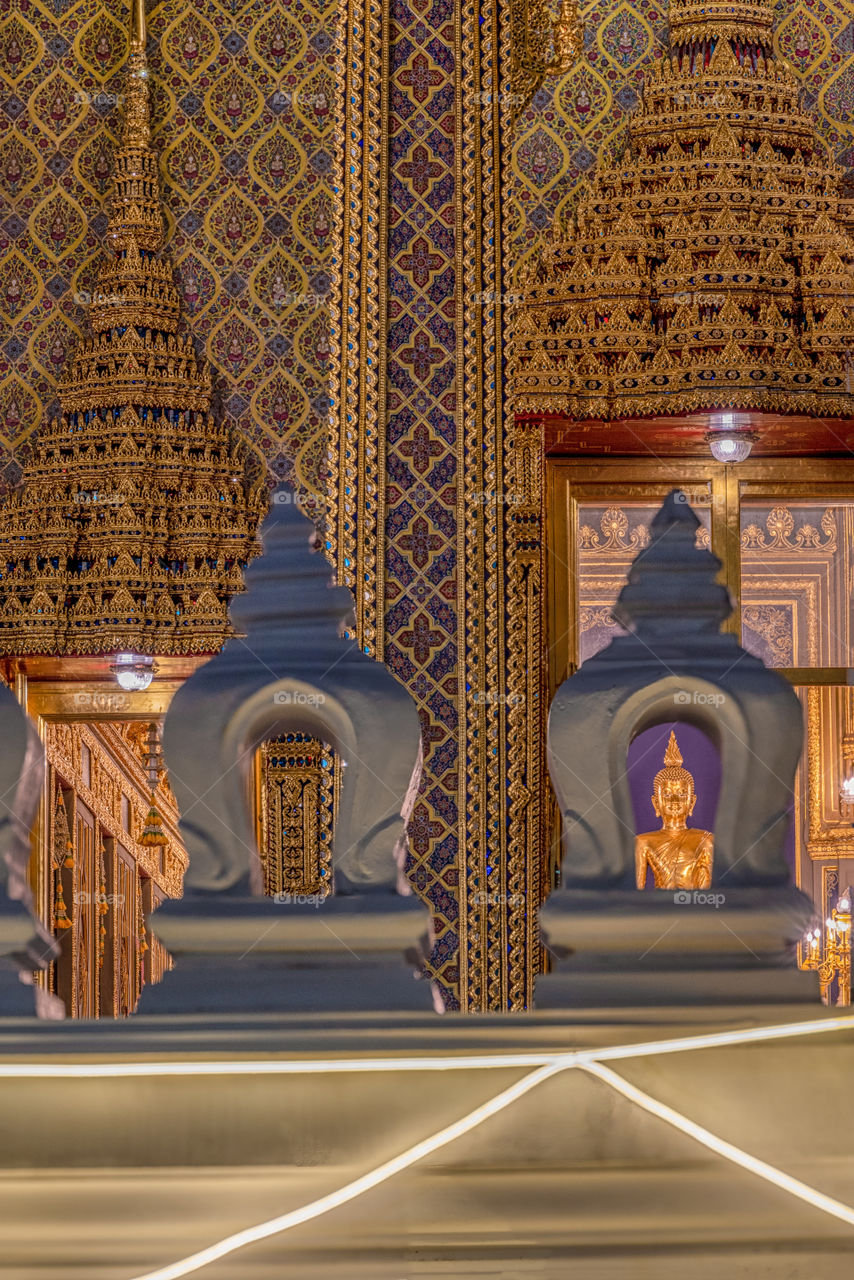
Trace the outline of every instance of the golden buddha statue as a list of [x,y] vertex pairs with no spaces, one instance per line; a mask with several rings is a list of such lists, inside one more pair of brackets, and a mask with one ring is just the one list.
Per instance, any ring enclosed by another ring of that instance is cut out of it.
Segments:
[[638,890],[645,887],[648,867],[652,867],[655,889],[706,890],[711,884],[714,837],[709,831],[687,828],[687,820],[693,811],[696,799],[693,775],[682,767],[683,759],[678,747],[675,732],[671,731],[663,767],[655,777],[652,801],[656,814],[662,821],[662,830],[637,834],[635,843],[636,882]]

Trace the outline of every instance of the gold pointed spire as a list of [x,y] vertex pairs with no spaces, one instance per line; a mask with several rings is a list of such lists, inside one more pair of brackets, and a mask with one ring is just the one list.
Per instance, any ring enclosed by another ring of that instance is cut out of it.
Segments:
[[[132,0],[123,130],[115,161],[113,201],[106,248],[88,315],[90,330],[64,368],[58,387],[62,416],[40,430],[20,488],[0,503],[0,560],[8,566],[0,585],[0,654],[212,653],[229,634],[228,601],[242,586],[242,566],[260,549],[254,534],[267,501],[262,481],[248,474],[242,442],[211,414],[211,372],[196,356],[192,339],[180,331],[181,300],[169,261],[158,254],[163,245],[158,159],[151,146],[144,0]],[[157,838],[157,823],[151,819],[149,835]]]
[[132,0],[130,42],[131,53],[145,53],[147,38],[146,23],[145,0]]
[[145,0],[132,0],[128,61],[124,100],[124,113],[120,145],[115,160],[113,205],[108,236],[116,249],[129,249],[133,243],[141,250],[157,251],[163,244],[163,221],[161,209],[158,159],[151,147],[150,91],[146,49]]
[[671,730],[670,736],[663,760],[663,766],[655,776],[654,783],[655,791],[663,783],[676,780],[689,782],[692,789],[694,788],[694,777],[683,765],[683,758],[676,739],[675,731]]
[[665,767],[672,767],[681,768],[683,764],[683,757],[679,749],[675,733],[672,729],[669,740],[665,753],[663,762]]

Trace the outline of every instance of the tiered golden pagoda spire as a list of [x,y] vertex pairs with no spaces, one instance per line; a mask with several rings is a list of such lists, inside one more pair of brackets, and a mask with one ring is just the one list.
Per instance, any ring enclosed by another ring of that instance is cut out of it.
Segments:
[[216,652],[228,634],[228,601],[242,586],[242,567],[259,549],[255,533],[267,501],[262,481],[250,481],[241,443],[211,415],[211,371],[198,363],[191,338],[178,332],[182,304],[169,261],[161,258],[163,228],[157,155],[151,146],[144,0],[134,0],[123,130],[115,162],[115,183],[106,254],[89,311],[90,330],[67,365],[58,386],[62,415],[40,430],[21,486],[0,504],[0,652],[9,655],[94,653],[189,654]]
[[772,53],[772,7],[761,0],[670,0],[671,53],[646,72],[642,106],[629,124],[627,145],[620,161],[603,160],[581,194],[572,226],[559,228],[526,280],[526,299],[517,316],[514,356],[515,406],[520,419],[577,421],[733,410],[854,417],[854,244],[842,221],[841,170],[830,160],[810,118],[799,106],[799,84],[791,69]]

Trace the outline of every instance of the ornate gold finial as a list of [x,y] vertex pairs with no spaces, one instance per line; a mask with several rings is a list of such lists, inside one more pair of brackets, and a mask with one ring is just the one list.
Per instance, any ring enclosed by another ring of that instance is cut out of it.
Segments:
[[129,39],[129,60],[125,99],[125,110],[122,137],[122,149],[147,150],[150,145],[150,97],[146,49],[147,36],[146,29],[145,0],[132,0]]
[[548,0],[511,0],[512,55],[511,78],[513,92],[514,116],[518,116],[527,106],[547,76],[560,76],[572,69],[583,50],[583,29],[579,16],[577,0],[562,0],[557,17],[553,17],[553,7]]
[[211,415],[211,372],[198,360],[191,338],[179,332],[181,301],[169,263],[158,256],[164,238],[157,154],[151,149],[144,0],[133,0],[124,127],[115,162],[113,202],[105,256],[88,316],[91,329],[65,367],[58,387],[62,416],[40,430],[20,488],[0,503],[0,561],[7,565],[0,583],[0,654],[199,654],[216,652],[230,633],[227,604],[242,587],[242,568],[259,548],[255,533],[267,501],[263,481],[249,474],[241,441]]
[[132,0],[130,46],[132,52],[145,53],[147,38],[146,23],[145,0]]
[[667,767],[675,767],[680,768],[683,764],[683,758],[678,746],[675,731],[671,730],[670,738],[665,752],[663,764]]
[[675,731],[671,730],[670,738],[664,756],[663,767],[656,775],[654,781],[654,789],[657,793],[662,784],[667,781],[674,781],[687,783],[693,796],[694,790],[694,779],[692,774],[683,767],[683,758],[676,739]]
[[634,419],[642,431],[644,418],[728,412],[854,417],[854,242],[846,227],[848,208],[839,170],[816,135],[815,122],[800,106],[800,84],[775,53],[772,36],[773,9],[766,0],[672,0],[669,10],[672,55],[645,72],[641,106],[628,124],[628,143],[618,160],[602,155],[589,194],[580,195],[577,222],[542,251],[523,306],[514,309],[513,383],[516,412],[522,422],[549,421],[551,431],[590,420]]
[[551,76],[560,76],[571,70],[583,50],[583,32],[579,16],[577,0],[562,0],[559,13],[552,25],[553,55],[545,69],[545,74]]

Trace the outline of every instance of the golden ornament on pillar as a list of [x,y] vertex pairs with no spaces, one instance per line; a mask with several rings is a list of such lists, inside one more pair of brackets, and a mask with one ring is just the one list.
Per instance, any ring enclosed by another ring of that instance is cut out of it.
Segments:
[[693,775],[684,768],[675,733],[671,731],[663,768],[657,774],[654,781],[653,807],[663,823],[660,831],[643,833],[637,836],[635,848],[637,889],[643,889],[646,883],[648,868],[652,868],[655,888],[680,890],[707,889],[711,882],[714,840],[711,832],[686,826],[697,801]]
[[148,811],[144,827],[138,839],[139,844],[148,847],[164,847],[168,845],[169,841],[162,828],[162,820],[154,804],[152,804]]

